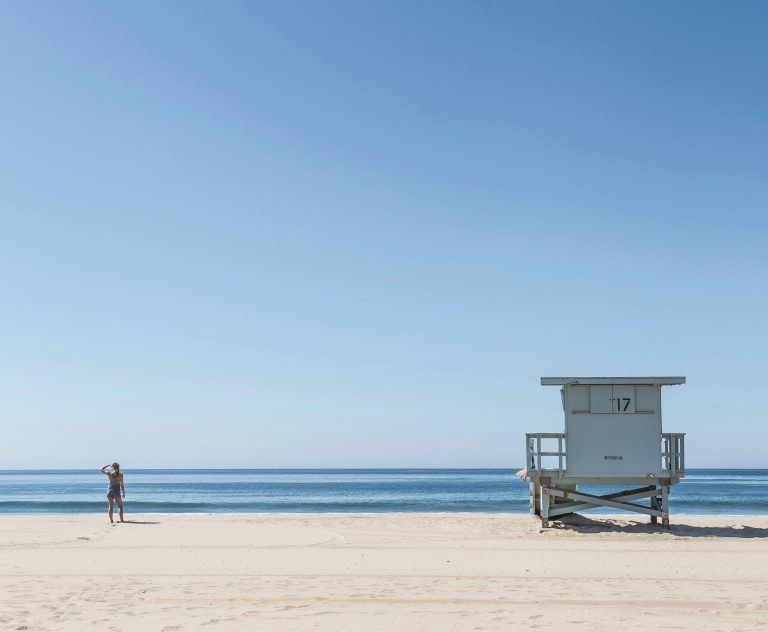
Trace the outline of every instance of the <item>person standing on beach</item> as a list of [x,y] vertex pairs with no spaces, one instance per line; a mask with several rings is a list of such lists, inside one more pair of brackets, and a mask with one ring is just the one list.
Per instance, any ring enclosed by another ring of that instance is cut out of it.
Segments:
[[123,500],[125,496],[124,479],[119,470],[119,463],[115,462],[110,465],[104,466],[99,470],[109,478],[109,487],[107,495],[109,506],[108,515],[109,513],[110,522],[114,523],[113,516],[113,506],[116,501],[119,509],[119,521],[124,523]]

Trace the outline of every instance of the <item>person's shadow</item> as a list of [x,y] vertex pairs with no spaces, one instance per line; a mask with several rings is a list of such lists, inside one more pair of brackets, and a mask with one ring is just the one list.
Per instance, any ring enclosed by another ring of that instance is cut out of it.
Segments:
[[147,521],[129,520],[125,520],[121,523],[124,524],[131,524],[150,525],[154,525],[161,524],[161,522],[157,521]]
[[[740,524],[733,524],[721,526],[704,526],[685,524],[685,517],[681,517],[679,523],[674,523],[674,517],[670,518],[671,524],[669,529],[662,528],[660,524],[652,524],[648,521],[631,521],[608,518],[594,519],[580,514],[572,514],[559,520],[552,520],[550,528],[587,534],[608,532],[614,533],[651,534],[670,534],[677,537],[712,537],[745,538],[763,538],[768,537],[768,528],[756,527]],[[744,520],[744,516],[734,517],[734,522]]]

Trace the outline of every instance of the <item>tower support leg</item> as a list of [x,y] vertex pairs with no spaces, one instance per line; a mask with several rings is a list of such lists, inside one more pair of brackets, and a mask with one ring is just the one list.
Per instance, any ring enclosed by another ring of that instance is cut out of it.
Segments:
[[669,485],[662,485],[661,507],[662,515],[662,527],[668,529],[669,527]]
[[[653,509],[659,510],[659,503],[658,496],[653,495],[650,500],[652,510]],[[652,515],[650,519],[651,524],[658,524],[658,516]],[[649,490],[653,491],[657,489],[657,486],[653,485],[654,486],[649,486]]]

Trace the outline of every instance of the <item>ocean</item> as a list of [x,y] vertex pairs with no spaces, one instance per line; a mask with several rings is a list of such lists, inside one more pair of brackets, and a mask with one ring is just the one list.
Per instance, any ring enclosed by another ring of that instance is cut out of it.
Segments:
[[[129,469],[124,471],[126,490],[126,513],[273,513],[296,512],[320,513],[337,512],[370,513],[397,512],[475,512],[528,513],[528,485],[515,478],[512,469],[285,469],[277,470],[227,469],[189,470]],[[0,470],[0,514],[76,514],[105,512],[106,507],[107,478],[96,470]],[[696,469],[688,471],[685,479],[670,492],[671,514],[720,515],[768,514],[768,470],[722,469]],[[591,512],[609,513],[604,507]]]

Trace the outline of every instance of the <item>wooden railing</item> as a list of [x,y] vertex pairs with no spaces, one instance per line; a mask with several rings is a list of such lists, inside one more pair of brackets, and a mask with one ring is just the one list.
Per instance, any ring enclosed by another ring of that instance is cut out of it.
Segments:
[[[542,457],[558,457],[558,470],[562,472],[566,469],[566,458],[565,433],[526,433],[526,466],[529,470],[542,470]],[[548,451],[542,449],[542,444],[543,440],[557,440],[557,451],[552,450]]]
[[685,467],[684,440],[686,433],[662,433],[662,466],[664,470],[669,471],[671,475],[684,473]]
[[[556,468],[542,468],[542,457],[557,457],[557,471],[564,475],[567,468],[567,442],[566,433],[526,433],[526,467],[530,470],[540,471],[544,469],[552,470]],[[660,454],[662,471],[674,475],[684,474],[685,466],[685,460],[684,443],[685,433],[662,433],[661,437]],[[553,441],[557,441],[557,448],[551,445]]]

